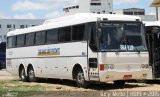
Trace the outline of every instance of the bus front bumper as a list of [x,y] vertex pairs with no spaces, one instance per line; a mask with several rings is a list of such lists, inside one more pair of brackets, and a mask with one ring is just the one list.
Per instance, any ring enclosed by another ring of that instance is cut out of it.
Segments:
[[142,70],[144,71],[137,71],[131,72],[133,71],[127,72],[121,72],[113,71],[104,72],[102,73],[101,71],[100,78],[100,82],[106,82],[120,80],[140,80],[147,79],[148,75],[148,72],[150,71],[146,70]]

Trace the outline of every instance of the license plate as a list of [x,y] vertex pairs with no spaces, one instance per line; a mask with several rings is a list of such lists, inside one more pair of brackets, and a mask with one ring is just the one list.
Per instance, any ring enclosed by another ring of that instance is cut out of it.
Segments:
[[123,79],[126,80],[128,80],[132,79],[132,75],[124,75]]

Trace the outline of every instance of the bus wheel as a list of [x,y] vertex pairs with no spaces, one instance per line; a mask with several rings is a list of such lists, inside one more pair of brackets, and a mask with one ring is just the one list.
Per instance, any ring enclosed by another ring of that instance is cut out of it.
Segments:
[[85,81],[84,74],[82,70],[79,70],[77,73],[76,80],[77,86],[80,87],[87,88],[88,87],[88,83],[89,82]]
[[114,81],[115,86],[119,88],[123,88],[125,85],[125,81],[121,80],[117,81]]
[[30,67],[28,71],[28,77],[30,82],[36,82],[37,81],[37,77],[36,79],[33,67]]
[[23,68],[21,68],[19,73],[19,77],[21,81],[26,82],[27,81],[27,77],[25,71],[25,69]]

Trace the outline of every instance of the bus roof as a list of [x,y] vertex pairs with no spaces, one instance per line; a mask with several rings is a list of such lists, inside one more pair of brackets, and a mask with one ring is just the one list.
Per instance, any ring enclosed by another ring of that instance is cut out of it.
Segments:
[[19,29],[12,31],[8,32],[7,35],[8,36],[12,36],[22,34],[33,32],[41,31],[55,28],[68,26],[78,24],[84,23],[97,21],[97,19],[99,19],[103,20],[104,18],[108,20],[109,21],[133,21],[140,20],[141,22],[141,18],[137,16],[123,15],[107,14],[102,14],[86,13],[79,13],[77,14],[71,15],[58,18],[54,19],[46,20],[43,25],[36,26],[23,29]]
[[160,26],[160,21],[153,21],[149,22],[142,22],[146,25],[144,26]]

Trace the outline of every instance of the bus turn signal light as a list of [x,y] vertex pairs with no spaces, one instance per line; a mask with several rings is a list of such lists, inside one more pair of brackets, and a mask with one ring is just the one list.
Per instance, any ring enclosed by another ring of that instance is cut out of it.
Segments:
[[104,71],[105,69],[105,64],[100,64],[100,71]]

